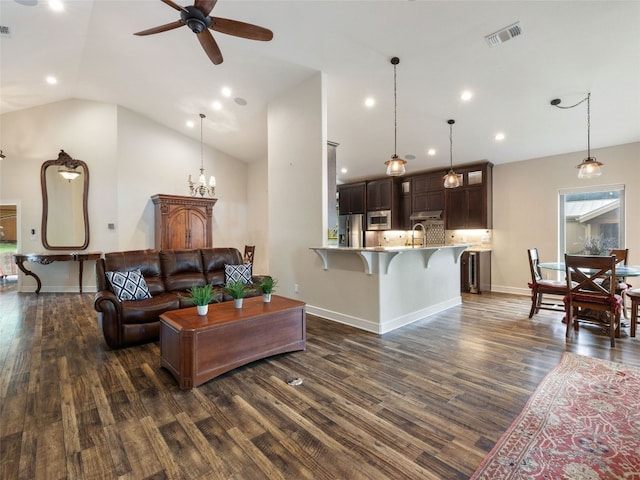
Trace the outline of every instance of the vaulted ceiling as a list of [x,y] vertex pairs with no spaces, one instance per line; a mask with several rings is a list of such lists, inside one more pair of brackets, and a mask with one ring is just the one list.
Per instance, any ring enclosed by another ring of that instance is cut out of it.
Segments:
[[[204,134],[206,143],[247,163],[266,157],[266,110],[270,101],[321,70],[327,77],[328,140],[339,143],[337,158],[340,182],[384,174],[384,163],[394,152],[394,75],[390,59],[397,55],[397,155],[408,158],[407,172],[449,166],[449,118],[457,120],[453,128],[453,165],[486,159],[497,164],[587,149],[586,104],[564,111],[549,105],[551,99],[560,97],[564,106],[575,104],[591,92],[591,148],[595,148],[640,141],[640,1],[433,1],[273,0],[241,1],[219,0],[211,15],[261,25],[275,32],[272,42],[259,42],[213,32],[225,61],[215,67],[204,53],[195,35],[186,27],[140,38],[132,33],[179,19],[179,12],[158,0],[63,0],[64,11],[51,11],[46,0],[0,0],[0,24],[10,32],[0,38],[0,113],[5,113],[69,98],[80,98],[119,104],[191,137],[199,138],[198,113],[205,113]],[[491,48],[484,37],[518,22],[521,34]],[[463,89],[474,93],[470,101],[459,99]],[[45,82],[46,75],[56,75],[58,84],[50,85]],[[229,99],[220,93],[225,85],[233,90]],[[376,99],[373,108],[363,105],[368,96]],[[493,137],[501,131],[506,137],[500,142]],[[221,102],[219,111],[212,108],[213,101]],[[196,128],[186,128],[187,120],[195,122]],[[577,153],[576,164],[586,155]]]

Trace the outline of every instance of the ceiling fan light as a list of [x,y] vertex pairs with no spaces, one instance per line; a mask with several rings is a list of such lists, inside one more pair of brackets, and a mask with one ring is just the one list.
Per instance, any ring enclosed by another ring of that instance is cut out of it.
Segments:
[[389,176],[403,176],[406,172],[405,165],[407,162],[403,159],[399,158],[397,155],[393,155],[391,159],[385,162],[387,166],[386,174]]
[[602,172],[600,167],[604,163],[597,161],[595,157],[587,157],[584,161],[575,167],[579,169],[578,176],[579,179],[586,179],[593,178],[601,176]]

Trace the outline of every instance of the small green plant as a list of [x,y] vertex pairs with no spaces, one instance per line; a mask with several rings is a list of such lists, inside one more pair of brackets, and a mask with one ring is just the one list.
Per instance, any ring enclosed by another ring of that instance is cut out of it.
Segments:
[[260,282],[259,287],[260,291],[264,294],[270,294],[274,292],[277,285],[277,279],[274,278],[270,276],[267,276]]
[[198,286],[194,285],[188,292],[191,296],[190,300],[197,306],[202,306],[207,305],[213,301],[213,287],[211,284],[207,284],[203,286]]
[[244,298],[246,293],[247,287],[241,280],[231,280],[224,286],[224,291],[234,299],[239,299]]

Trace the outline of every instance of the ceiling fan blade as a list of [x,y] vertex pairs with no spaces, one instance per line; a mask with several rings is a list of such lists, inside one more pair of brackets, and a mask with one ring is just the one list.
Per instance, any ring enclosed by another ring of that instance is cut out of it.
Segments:
[[219,65],[223,62],[223,58],[220,49],[217,44],[217,43],[211,34],[208,30],[203,30],[201,33],[197,34],[198,39],[201,45],[209,58],[215,65]]
[[163,32],[178,28],[186,24],[181,20],[176,21],[171,23],[159,26],[146,30],[135,33],[133,35],[141,36],[154,34]]
[[194,6],[199,10],[206,16],[208,16],[215,6],[217,2],[217,0],[195,0]]
[[251,24],[229,19],[215,17],[211,17],[212,21],[209,28],[216,31],[227,34],[252,40],[269,41],[273,38],[273,32],[268,29]]
[[164,3],[179,11],[185,11],[187,10],[183,7],[175,3],[171,0],[160,0]]

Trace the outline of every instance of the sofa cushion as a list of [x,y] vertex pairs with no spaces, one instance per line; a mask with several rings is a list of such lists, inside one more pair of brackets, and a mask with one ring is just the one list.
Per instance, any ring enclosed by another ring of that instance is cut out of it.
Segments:
[[122,314],[121,318],[123,324],[140,324],[159,321],[159,315],[167,311],[180,308],[180,300],[177,294],[171,293],[164,293],[148,299],[136,301],[126,301],[122,302]]
[[242,255],[239,250],[232,248],[207,248],[201,250],[203,262],[203,269],[206,276],[206,282],[215,285],[221,285],[225,284],[225,265],[235,265],[243,263]]
[[140,270],[135,270],[126,272],[112,271],[105,272],[112,290],[116,295],[120,301],[131,300],[141,300],[151,298],[149,290]]
[[251,262],[246,264],[236,265],[225,265],[225,284],[231,281],[236,281],[240,280],[245,284],[250,284],[252,281],[252,266]]
[[106,253],[104,257],[104,267],[106,271],[118,271],[122,272],[136,270],[140,270],[144,278],[150,293],[153,296],[164,293],[165,289],[161,273],[159,252],[154,250],[137,250]]
[[165,288],[167,292],[185,291],[194,286],[201,286],[207,283],[202,266],[202,258],[200,250],[168,250],[160,252],[160,259],[165,281]]

